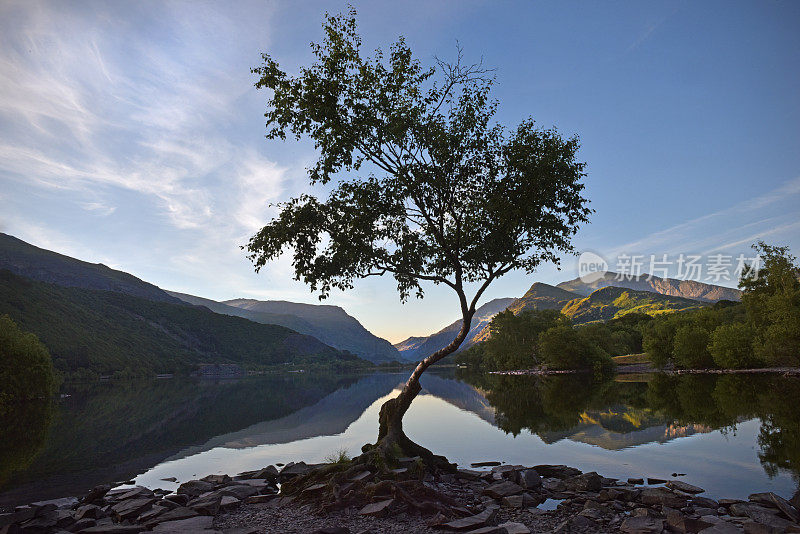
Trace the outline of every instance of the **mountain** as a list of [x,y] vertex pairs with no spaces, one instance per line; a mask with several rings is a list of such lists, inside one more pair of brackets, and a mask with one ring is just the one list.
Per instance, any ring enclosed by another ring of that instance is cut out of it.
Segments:
[[402,361],[400,354],[390,342],[376,336],[363,327],[359,321],[345,312],[341,307],[329,305],[318,305],[280,301],[262,301],[250,299],[234,299],[218,303],[233,308],[239,312],[222,311],[218,313],[237,314],[257,322],[283,325],[302,333],[314,336],[329,345],[341,350],[346,350],[362,358],[376,363],[398,361]]
[[[395,345],[404,359],[411,361],[421,360],[447,345],[454,339],[461,327],[463,321],[459,319],[432,335],[425,337],[411,337]],[[475,337],[484,330],[494,316],[508,307],[516,299],[508,298],[499,298],[488,302],[477,309],[469,333],[459,350],[467,348],[475,343]]]
[[[535,282],[523,296],[515,300],[506,308],[516,314],[526,311],[546,309],[561,309],[570,301],[580,297],[578,294],[547,284],[539,282]],[[473,343],[477,343],[488,339],[490,335],[489,326],[489,321],[484,326],[473,338]]]
[[585,283],[578,278],[558,284],[557,287],[584,296],[589,296],[593,291],[605,287],[612,286],[642,291],[647,291],[672,296],[685,298],[707,302],[716,302],[720,300],[726,300],[739,301],[741,296],[741,291],[721,286],[688,280],[680,280],[647,275],[643,274],[631,279],[617,279],[623,277],[613,272],[606,272],[602,278],[590,283]]
[[160,302],[181,303],[177,298],[168,295],[165,291],[130,274],[110,268],[102,264],[93,264],[50,251],[36,247],[10,235],[0,233],[0,269],[6,269],[18,275],[40,281],[67,287],[112,291]]
[[592,292],[588,297],[575,299],[564,306],[561,312],[571,318],[575,324],[585,323],[595,321],[605,321],[631,313],[645,313],[651,315],[699,308],[709,303],[680,297],[665,295],[648,291],[640,291],[618,287],[608,286]]
[[83,370],[101,374],[111,374],[117,371],[132,373],[186,373],[200,364],[226,363],[252,367],[274,366],[286,363],[348,365],[361,361],[356,357],[339,351],[310,336],[301,334],[282,326],[256,323],[242,318],[218,314],[204,308],[151,300],[117,292],[58,286],[18,276],[8,270],[0,270],[0,314],[9,314],[23,330],[35,333],[49,349],[57,370],[73,373]]

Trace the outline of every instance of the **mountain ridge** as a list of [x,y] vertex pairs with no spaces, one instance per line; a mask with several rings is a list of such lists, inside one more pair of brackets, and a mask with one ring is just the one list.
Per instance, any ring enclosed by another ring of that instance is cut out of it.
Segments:
[[741,290],[690,280],[681,280],[644,274],[628,279],[614,272],[606,272],[602,277],[595,281],[588,283],[582,281],[578,278],[559,283],[556,287],[577,293],[583,296],[588,296],[594,291],[601,288],[610,286],[619,287],[641,291],[648,291],[664,295],[686,298],[708,302],[716,302],[720,300],[740,300]]

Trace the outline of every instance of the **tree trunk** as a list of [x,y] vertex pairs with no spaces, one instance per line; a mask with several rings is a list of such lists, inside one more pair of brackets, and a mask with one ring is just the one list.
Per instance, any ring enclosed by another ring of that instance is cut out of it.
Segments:
[[421,390],[420,377],[427,368],[457,350],[464,340],[470,328],[473,312],[469,311],[464,314],[460,331],[451,343],[423,360],[419,363],[411,375],[398,396],[385,402],[380,409],[378,442],[373,446],[364,446],[364,452],[373,451],[381,456],[383,462],[389,459],[405,456],[409,457],[420,456],[426,464],[430,467],[451,471],[455,468],[444,457],[435,455],[427,449],[415,443],[404,434],[402,420],[411,403]]

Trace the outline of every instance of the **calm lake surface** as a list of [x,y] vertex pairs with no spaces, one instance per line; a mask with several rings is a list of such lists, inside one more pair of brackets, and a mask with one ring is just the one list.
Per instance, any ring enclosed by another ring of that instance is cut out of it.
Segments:
[[[619,377],[599,382],[587,376],[521,377],[477,375],[445,370],[424,375],[422,391],[405,418],[406,431],[414,440],[464,466],[476,461],[496,460],[519,464],[564,464],[614,477],[671,477],[672,472],[687,473],[681,479],[705,488],[708,496],[745,498],[754,491],[773,491],[788,498],[797,490],[800,467],[800,379],[771,375],[748,375]],[[160,479],[174,477],[180,482],[214,473],[236,473],[288,461],[320,462],[342,448],[356,455],[363,444],[375,440],[379,407],[407,377],[407,372],[348,376],[293,374],[222,381],[173,379],[144,382],[71,385],[63,388],[70,396],[51,406],[27,406],[24,411],[0,414],[0,506],[85,493],[98,483],[134,479],[137,484],[174,490],[178,485]]]

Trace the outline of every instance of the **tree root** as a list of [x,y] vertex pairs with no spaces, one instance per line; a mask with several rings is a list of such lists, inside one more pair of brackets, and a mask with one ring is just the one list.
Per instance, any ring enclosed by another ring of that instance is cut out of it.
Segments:
[[[432,454],[429,450],[414,443],[403,435],[401,440],[393,440],[386,436],[375,445],[364,445],[363,454],[350,461],[326,465],[282,483],[281,493],[301,502],[312,504],[321,513],[351,507],[361,507],[372,502],[394,499],[389,512],[413,511],[425,516],[439,514],[448,518],[460,517],[472,513],[453,499],[437,490],[425,481],[436,480],[442,473],[455,471],[455,465],[448,462],[446,458]],[[405,461],[401,470],[398,459],[405,457],[417,459],[413,462]]]

